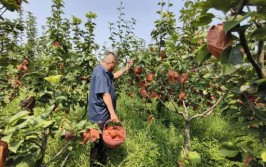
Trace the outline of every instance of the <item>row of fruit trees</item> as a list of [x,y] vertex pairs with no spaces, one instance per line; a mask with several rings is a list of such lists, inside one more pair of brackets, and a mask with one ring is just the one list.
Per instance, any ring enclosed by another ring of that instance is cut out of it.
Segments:
[[[190,128],[192,120],[205,118],[211,115],[214,111],[220,112],[223,117],[229,120],[231,129],[240,129],[246,132],[259,135],[260,149],[254,149],[252,145],[253,141],[244,141],[222,145],[224,156],[233,157],[241,153],[247,166],[252,164],[265,166],[266,158],[266,148],[265,143],[266,133],[266,59],[265,54],[266,26],[266,2],[262,0],[186,0],[180,12],[179,22],[183,23],[181,27],[177,27],[177,21],[174,14],[171,10],[172,4],[163,1],[157,4],[162,8],[157,12],[161,18],[155,21],[155,27],[151,34],[154,43],[145,47],[143,40],[137,38],[133,32],[136,21],[133,19],[129,21],[124,18],[123,8],[121,2],[118,24],[110,23],[110,39],[112,43],[112,50],[117,52],[123,65],[129,57],[134,60],[134,65],[127,76],[116,82],[118,93],[126,92],[130,96],[139,96],[146,103],[156,100],[158,113],[164,108],[182,117],[184,125],[183,159],[178,162],[180,166],[200,156],[198,153],[190,149]],[[68,145],[74,143],[86,144],[89,140],[94,141],[93,128],[98,128],[88,122],[86,116],[86,111],[89,77],[98,62],[96,54],[100,46],[94,42],[94,34],[96,13],[87,13],[85,23],[74,15],[71,20],[63,18],[64,0],[53,0],[52,11],[52,16],[47,18],[47,24],[41,36],[37,36],[36,21],[32,13],[28,13],[26,21],[22,19],[21,5],[28,1],[12,0],[6,1],[2,0],[0,8],[0,71],[0,101],[1,105],[0,130],[1,148],[10,150],[3,157],[7,164],[18,164],[24,162],[38,166],[48,166],[56,157],[47,162],[44,162],[48,138],[65,138],[69,141]],[[218,57],[211,54],[207,45],[206,37],[209,29],[214,20],[219,20],[223,25],[224,31],[232,35],[232,43],[222,50]],[[7,10],[13,12],[19,11],[21,18],[12,20],[4,17]],[[211,13],[220,11],[224,15],[221,19]],[[103,52],[109,49],[104,47]]]

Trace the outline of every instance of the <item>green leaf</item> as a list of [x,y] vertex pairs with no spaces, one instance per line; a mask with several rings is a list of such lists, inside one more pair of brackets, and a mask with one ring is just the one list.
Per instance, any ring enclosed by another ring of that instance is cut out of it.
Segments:
[[197,164],[201,163],[201,158],[200,154],[196,153],[198,152],[193,151],[191,152],[189,152],[188,157],[192,164]]
[[39,117],[40,118],[38,118],[35,120],[36,122],[35,121],[36,125],[34,125],[35,129],[40,128],[45,128],[52,124],[54,122],[52,121],[47,121]]
[[13,125],[20,119],[24,118],[28,116],[30,112],[28,111],[22,111],[18,113],[9,119],[8,123],[9,125]]
[[1,140],[7,143],[9,143],[11,139],[12,135],[13,134],[9,134],[9,135],[2,137]]
[[241,92],[256,93],[258,91],[258,87],[253,85],[254,84],[252,84],[248,82],[249,83],[247,83],[243,85],[241,85],[240,90]]
[[236,16],[238,17],[232,16],[231,17],[228,21],[227,20],[224,24],[224,31],[228,31],[235,27],[235,26],[239,24],[244,20],[249,17],[249,16],[253,13],[250,12],[246,13],[244,16],[240,15]]
[[264,27],[262,28],[258,28],[253,31],[250,35],[251,38],[254,38],[260,40],[264,40],[265,42],[266,38],[266,28]]
[[247,142],[246,145],[242,146],[241,145],[241,149],[245,152],[247,152],[253,155],[254,157],[256,154],[253,148],[252,147],[252,143],[254,142],[251,141],[249,142]]
[[[229,127],[230,130],[234,130],[239,129],[246,128],[247,125],[244,123],[235,122],[235,123],[230,124]],[[237,119],[236,121],[238,121]]]
[[9,144],[9,150],[15,153],[16,153],[18,149],[24,141],[25,140],[21,140],[17,141],[14,141],[10,143]]
[[226,142],[222,144],[222,148],[230,150],[238,150],[238,148],[233,142],[229,141],[230,142]]
[[73,146],[69,146],[68,145],[67,150],[72,151],[73,150]]
[[245,101],[248,103],[248,104],[250,108],[258,119],[266,123],[266,111],[262,110],[261,110],[254,105],[248,100]]
[[76,123],[76,126],[78,129],[83,129],[87,122],[86,120],[84,120],[80,121],[77,125]]
[[81,24],[82,20],[74,16],[72,16],[72,22],[74,25],[78,25]]
[[258,6],[263,5],[261,6],[266,6],[266,1],[264,0],[248,0],[247,4],[250,5]]
[[238,148],[234,143],[230,142],[227,142],[222,144],[222,148],[220,150],[221,155],[227,157],[233,157],[237,156],[238,152],[239,154],[239,150]]
[[45,128],[49,126],[54,122],[52,121],[47,121],[43,120],[41,123],[43,128]]
[[197,2],[195,6],[197,8],[201,9],[201,13],[205,13],[211,8],[213,7],[211,6],[210,2],[204,1],[201,2]]
[[28,125],[31,120],[29,120],[33,117],[30,117],[28,118],[24,121],[18,125],[15,126],[20,129],[24,128]]
[[[50,106],[47,106],[45,110],[49,112],[53,111],[54,107],[56,106],[54,104]],[[44,117],[48,117],[48,115],[46,114],[41,115]]]
[[16,167],[30,167],[31,165],[26,162],[22,162],[18,164],[17,163]]
[[51,83],[51,84],[55,84],[59,82],[61,77],[64,75],[53,75],[51,76],[43,78]]
[[231,8],[236,6],[237,4],[238,6],[239,0],[225,0],[221,1],[215,0],[208,0],[208,1],[212,7],[216,9],[225,12],[223,13],[227,13]]
[[54,102],[62,101],[63,100],[67,100],[67,97],[65,96],[60,96],[56,97]]
[[6,135],[13,134],[13,133],[18,131],[20,129],[16,126],[12,127],[11,127],[5,130],[5,133]]
[[236,155],[240,152],[237,150],[232,150],[224,149],[220,149],[220,152],[222,156],[227,157],[233,157],[238,156]]
[[221,55],[221,62],[222,70],[224,75],[229,75],[236,71],[240,66],[243,62],[243,56],[239,46],[233,47],[230,46],[223,51]]
[[89,61],[89,66],[92,67],[93,67],[93,61]]
[[88,12],[90,13],[86,13],[86,17],[89,18],[96,18],[97,16],[97,14],[92,12]]
[[209,52],[207,48],[207,44],[203,45],[198,51],[196,57],[197,62],[200,64],[204,63],[205,61],[211,57],[211,53]]
[[211,13],[206,13],[202,15],[200,15],[200,16],[196,18],[196,22],[194,22],[194,25],[198,27],[199,26],[203,26],[207,25],[212,22],[212,20],[215,16]]
[[260,86],[266,84],[266,77],[261,79],[260,79],[253,82],[252,85],[255,86]]
[[265,20],[266,18],[266,6],[262,6],[264,7],[257,8],[257,12],[255,13],[255,17],[259,20]]
[[266,162],[266,150],[264,150],[261,154],[262,161],[265,162]]

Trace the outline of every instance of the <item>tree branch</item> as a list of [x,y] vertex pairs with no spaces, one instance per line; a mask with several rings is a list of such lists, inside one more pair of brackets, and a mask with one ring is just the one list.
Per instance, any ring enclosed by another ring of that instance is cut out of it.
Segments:
[[245,5],[246,5],[247,0],[241,0],[241,3],[238,9],[237,14],[241,14]]
[[0,15],[0,18],[2,18],[2,15],[7,11],[7,7]]
[[61,150],[59,150],[57,154],[44,165],[42,166],[46,167],[53,161],[61,154],[62,154],[64,150],[66,150],[69,145],[77,138],[75,137],[69,141]]
[[240,3],[236,8],[232,8],[230,9],[232,16],[233,14],[235,19],[237,16],[237,15],[241,15],[243,13],[243,9],[246,4],[247,0],[240,0]]
[[264,68],[264,59],[265,57],[263,48],[264,44],[264,41],[260,41],[262,40],[258,41],[258,48],[257,53],[258,57],[258,61],[262,69]]
[[188,116],[188,111],[184,100],[182,100],[182,103],[185,110],[185,113],[183,114],[184,116],[182,117],[186,118],[184,119],[190,121],[188,117],[189,115]]
[[29,143],[33,143],[40,147],[41,150],[45,149],[42,147],[43,146],[38,143],[34,141],[30,140],[25,140],[25,142]]
[[[171,109],[165,105],[165,103],[160,98],[157,99],[162,102],[161,102],[169,111],[175,112],[180,115],[183,116],[184,118],[186,117],[184,117],[184,113],[180,112],[178,112],[176,106],[173,104],[174,105],[175,111],[170,109]],[[173,103],[173,102],[172,103]]]
[[[179,112],[175,105],[175,102],[174,104],[173,100],[170,95],[166,88],[164,87],[165,90],[167,94],[170,99],[171,102],[175,109],[175,112],[180,115],[184,117],[185,119],[185,116],[183,112]],[[159,97],[158,99],[163,103],[165,107],[171,111],[168,107],[165,106],[164,102],[162,102],[162,101]],[[162,83],[161,81],[161,85],[165,85]]]
[[[265,56],[263,48],[264,46],[264,41],[259,40],[258,43],[258,49],[257,51],[258,61],[261,68],[264,69],[264,60]],[[257,28],[261,28],[262,26],[260,23],[256,22],[255,23],[255,24]]]
[[190,121],[196,118],[201,117],[206,117],[212,113],[214,108],[220,103],[223,97],[223,95],[221,95],[219,99],[214,103],[216,104],[212,104],[214,105],[202,113],[201,114],[197,114],[191,117],[189,120]]
[[252,65],[256,72],[259,79],[263,78],[263,75],[261,67],[260,67],[252,56],[252,55],[248,47],[247,41],[245,36],[244,31],[240,31],[239,33],[238,31],[240,39],[240,43],[242,46],[247,56],[247,58]]
[[3,7],[0,7],[0,11],[5,8],[5,6],[1,6]]
[[64,167],[67,160],[68,159],[71,152],[70,150],[67,155],[61,165],[61,167]]

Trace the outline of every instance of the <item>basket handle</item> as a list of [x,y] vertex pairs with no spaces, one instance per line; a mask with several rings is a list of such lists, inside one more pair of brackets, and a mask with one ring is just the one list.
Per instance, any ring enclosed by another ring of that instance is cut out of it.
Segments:
[[107,123],[112,122],[115,124],[121,124],[122,127],[124,127],[121,121],[115,122],[111,121],[111,119],[107,121],[106,121],[103,127],[103,129],[106,127]]

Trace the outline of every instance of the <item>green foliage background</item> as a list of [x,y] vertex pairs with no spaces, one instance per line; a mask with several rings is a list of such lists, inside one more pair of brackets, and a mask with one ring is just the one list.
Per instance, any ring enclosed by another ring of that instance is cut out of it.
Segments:
[[[109,39],[112,43],[110,48],[104,47],[100,48],[94,41],[95,19],[97,15],[91,12],[87,12],[85,21],[73,16],[71,20],[64,18],[64,0],[53,0],[51,16],[47,18],[46,28],[39,37],[36,30],[36,19],[32,13],[28,12],[26,20],[21,12],[18,19],[11,20],[4,17],[5,11],[20,12],[21,6],[27,0],[1,0],[0,16],[0,139],[9,144],[9,150],[6,166],[16,166],[20,167],[33,166],[90,166],[90,149],[94,143],[82,144],[82,134],[89,128],[98,128],[88,121],[86,113],[87,97],[89,90],[88,84],[93,69],[98,63],[102,55],[110,49],[118,54],[120,62],[118,68],[123,67],[129,58],[134,60],[134,66],[124,76],[115,83],[118,95],[118,115],[127,131],[127,140],[120,148],[107,150],[107,166],[121,167],[194,166],[200,167],[211,166],[217,167],[224,166],[239,166],[262,167],[266,166],[266,147],[265,143],[266,133],[266,101],[265,36],[266,4],[265,0],[250,0],[246,1],[228,0],[221,1],[211,0],[185,0],[183,8],[179,11],[181,16],[177,20],[172,9],[173,3],[162,1],[157,4],[161,9],[155,12],[160,15],[160,19],[154,21],[155,26],[150,35],[155,42],[145,47],[145,42],[134,35],[135,19],[126,20],[122,0],[119,9],[118,21],[110,24],[110,35]],[[211,23],[215,19],[219,19],[224,22],[224,30],[234,35],[234,43],[221,52],[221,59],[212,56],[206,45],[206,35]],[[224,14],[223,18],[216,18],[209,10],[218,10]],[[74,137],[70,140],[65,139],[66,132],[71,132]],[[147,81],[146,75],[150,73],[154,74],[153,81]],[[143,70],[139,75],[134,70],[141,65]],[[169,71],[175,72],[174,80],[170,80]],[[152,91],[158,94],[157,98],[151,98]],[[140,89],[148,92],[145,96],[140,94]],[[186,94],[185,98],[179,98],[181,92]],[[181,22],[183,26],[177,27],[177,21]],[[220,98],[221,102],[216,104]]]

